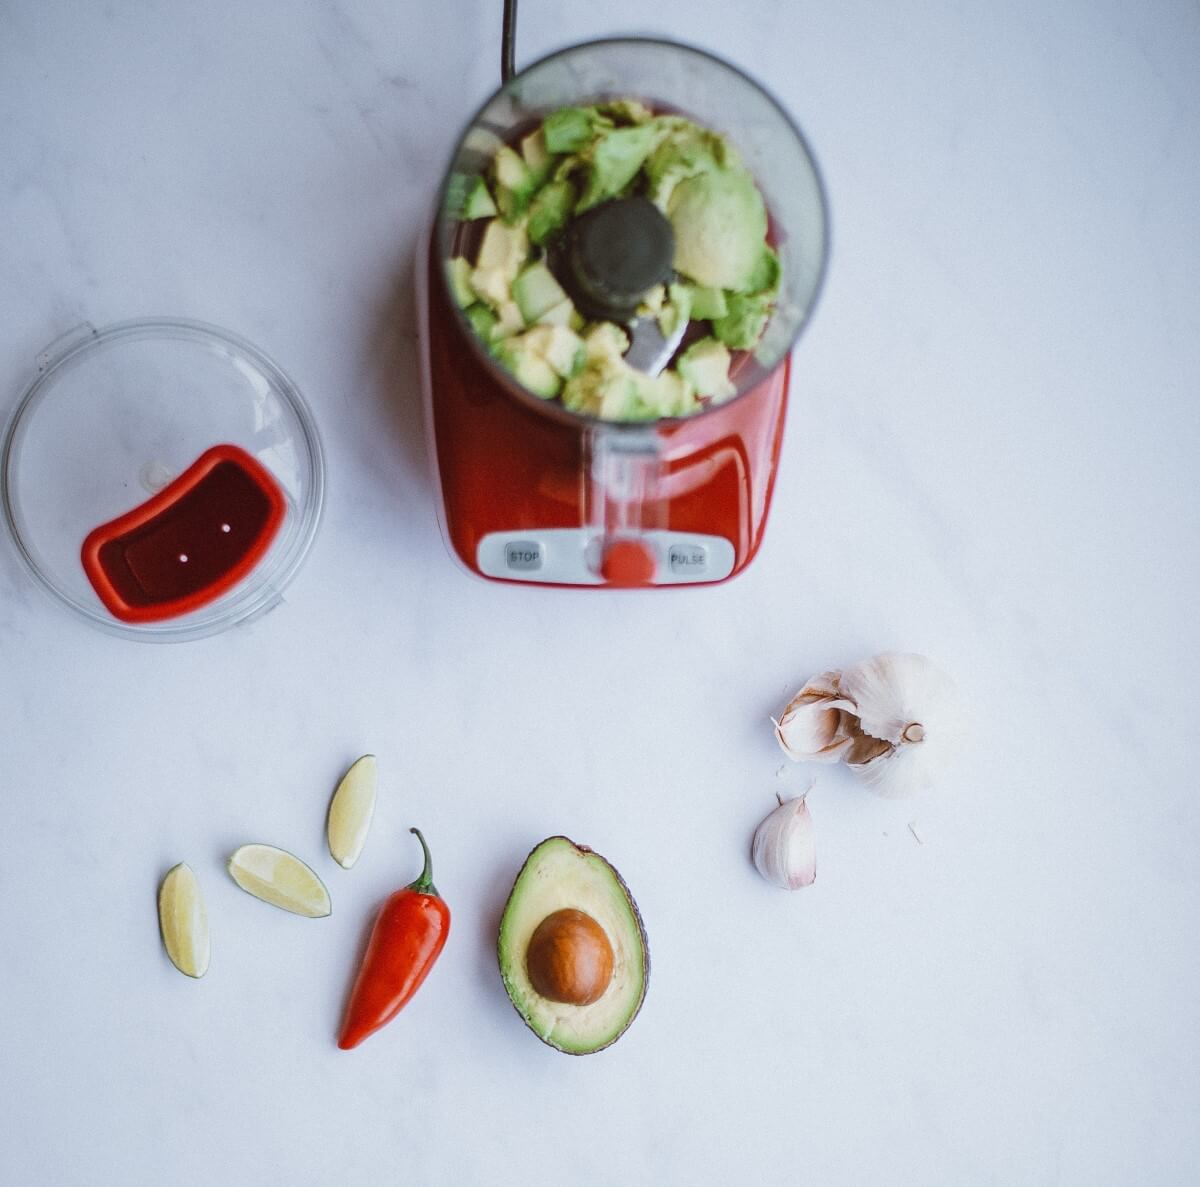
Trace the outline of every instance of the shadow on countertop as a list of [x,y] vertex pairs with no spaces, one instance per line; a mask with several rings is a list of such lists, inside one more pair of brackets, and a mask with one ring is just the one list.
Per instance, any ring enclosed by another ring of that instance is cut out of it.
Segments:
[[408,240],[391,275],[391,281],[370,318],[366,354],[371,393],[383,411],[389,431],[389,451],[398,456],[411,495],[419,493],[427,500],[432,494],[432,477],[426,444],[425,410],[421,388],[415,283],[416,241]]

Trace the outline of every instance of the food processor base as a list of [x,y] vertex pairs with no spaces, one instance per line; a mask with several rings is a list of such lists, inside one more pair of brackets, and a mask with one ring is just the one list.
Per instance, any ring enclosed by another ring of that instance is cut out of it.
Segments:
[[787,358],[751,391],[693,418],[661,422],[657,428],[664,465],[660,500],[641,517],[650,527],[618,537],[636,539],[653,561],[653,573],[635,582],[604,561],[614,538],[596,526],[589,505],[588,422],[555,409],[530,407],[515,398],[483,363],[452,305],[428,234],[418,249],[416,269],[421,367],[428,442],[443,533],[452,554],[468,572],[490,580],[554,586],[664,588],[721,582],[738,574],[752,561],[762,541],[778,462],[787,402],[789,367]]

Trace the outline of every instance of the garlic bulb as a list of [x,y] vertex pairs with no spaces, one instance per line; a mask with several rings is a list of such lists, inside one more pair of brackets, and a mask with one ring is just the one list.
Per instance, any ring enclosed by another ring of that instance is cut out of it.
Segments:
[[813,677],[792,699],[775,725],[777,741],[791,759],[830,762],[838,760],[851,743],[845,718],[845,712],[854,713],[854,704],[842,695],[838,672],[826,672]]
[[952,756],[963,731],[957,688],[952,680],[925,656],[903,653],[887,653],[853,666],[842,673],[841,688],[855,706],[855,736],[844,756],[848,766],[874,792],[887,797],[902,797],[932,784]]
[[885,653],[840,672],[824,672],[810,680],[791,701],[776,726],[776,737],[789,758],[822,761],[843,761],[873,791],[887,797],[902,797],[931,784],[951,757],[962,732],[957,690],[952,680],[924,656],[905,653]]
[[816,879],[816,864],[813,823],[807,804],[806,794],[786,801],[779,797],[779,806],[760,823],[753,837],[751,855],[754,864],[764,879],[781,888],[794,889],[809,885]]

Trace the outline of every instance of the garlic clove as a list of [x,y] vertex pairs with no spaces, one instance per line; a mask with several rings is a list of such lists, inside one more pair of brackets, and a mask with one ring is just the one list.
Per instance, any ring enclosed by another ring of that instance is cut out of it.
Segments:
[[854,704],[843,696],[839,683],[840,674],[830,670],[813,677],[792,699],[775,725],[776,738],[786,755],[795,761],[804,760],[830,762],[837,761],[850,743],[844,714],[854,712]]
[[849,743],[842,756],[847,764],[853,767],[861,767],[888,756],[895,750],[895,746],[889,742],[864,733],[856,717],[848,715],[849,720],[846,725]]
[[754,865],[765,880],[784,889],[795,889],[809,885],[816,879],[815,839],[811,814],[807,806],[807,790],[804,795],[784,801],[761,822],[754,835],[751,852]]
[[951,758],[963,731],[962,717],[957,688],[951,678],[924,656],[900,653],[885,653],[843,671],[840,688],[856,707],[857,720],[848,728],[850,743],[843,754],[848,766],[873,792],[891,798],[903,797],[932,784]]

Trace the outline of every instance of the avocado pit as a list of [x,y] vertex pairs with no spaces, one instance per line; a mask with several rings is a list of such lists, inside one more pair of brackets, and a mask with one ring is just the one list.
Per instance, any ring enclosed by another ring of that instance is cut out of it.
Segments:
[[526,970],[534,990],[547,1000],[578,1006],[590,1005],[601,998],[611,982],[614,968],[614,956],[612,946],[603,928],[591,915],[574,908],[563,908],[553,912],[542,920],[533,933],[526,952]]

